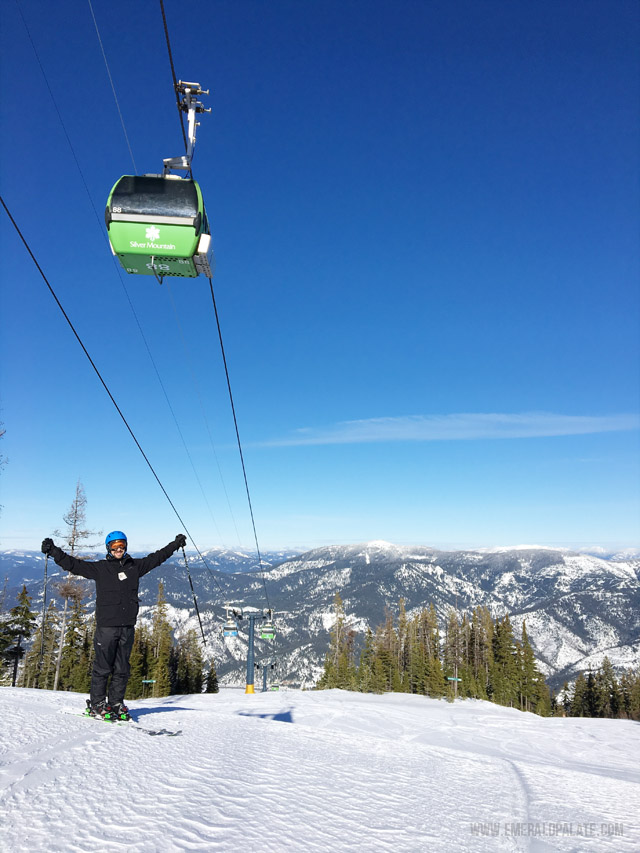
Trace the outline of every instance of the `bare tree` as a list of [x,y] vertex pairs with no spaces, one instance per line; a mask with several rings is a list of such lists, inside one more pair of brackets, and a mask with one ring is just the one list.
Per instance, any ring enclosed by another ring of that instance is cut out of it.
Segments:
[[64,606],[60,628],[60,634],[58,654],[54,679],[53,691],[57,690],[59,679],[66,627],[67,616],[69,601],[72,600],[75,602],[80,601],[88,595],[87,585],[82,581],[78,579],[68,577],[58,582],[55,586],[57,594],[64,599]]
[[64,545],[72,556],[79,556],[76,552],[82,547],[93,549],[97,543],[85,544],[85,540],[101,535],[102,531],[94,531],[86,528],[86,510],[87,500],[82,483],[78,480],[74,499],[67,513],[62,517],[66,527],[66,531],[54,530],[53,536],[63,539]]
[[[86,512],[87,500],[82,483],[78,479],[75,495],[69,510],[63,517],[63,521],[66,527],[65,531],[56,530],[52,535],[62,539],[66,550],[79,559],[83,559],[77,552],[80,547],[93,548],[95,544],[86,544],[85,540],[97,535],[101,535],[101,531],[92,531],[86,527]],[[76,602],[80,601],[88,595],[87,586],[83,581],[72,577],[68,577],[55,584],[56,593],[64,600],[64,607],[61,620],[59,646],[55,672],[53,689],[57,690],[59,680],[66,627],[68,609],[70,600]]]

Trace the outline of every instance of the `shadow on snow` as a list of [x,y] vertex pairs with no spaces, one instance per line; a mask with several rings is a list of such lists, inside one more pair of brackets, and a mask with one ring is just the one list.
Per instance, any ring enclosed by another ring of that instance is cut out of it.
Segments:
[[167,712],[188,711],[194,710],[195,709],[183,706],[157,706],[159,707],[139,708],[129,709],[130,715],[134,722],[138,722],[138,719],[150,714],[158,714]]
[[292,709],[273,714],[269,713],[260,713],[248,711],[237,711],[237,715],[271,720],[288,723],[293,723]]

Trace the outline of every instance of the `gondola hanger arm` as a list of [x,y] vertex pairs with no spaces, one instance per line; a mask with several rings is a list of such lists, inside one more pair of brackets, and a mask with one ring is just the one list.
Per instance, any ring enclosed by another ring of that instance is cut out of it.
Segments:
[[164,175],[168,174],[173,170],[181,170],[188,171],[191,167],[196,138],[196,129],[200,123],[196,121],[196,114],[200,113],[211,112],[211,108],[207,108],[197,99],[201,95],[209,95],[209,90],[203,90],[198,83],[194,83],[179,81],[176,85],[176,91],[183,96],[180,102],[180,110],[187,113],[188,119],[187,150],[185,154],[178,157],[164,159]]

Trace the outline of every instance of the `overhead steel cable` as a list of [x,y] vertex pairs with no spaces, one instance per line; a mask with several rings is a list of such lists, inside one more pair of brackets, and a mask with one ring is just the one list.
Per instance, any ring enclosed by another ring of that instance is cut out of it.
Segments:
[[[222,537],[199,476],[180,427],[174,410],[145,335],[139,318],[132,302],[122,274],[122,269],[115,258],[113,258],[120,282],[138,328],[150,360],[166,401],[190,464],[215,528],[221,541]],[[97,211],[94,203],[85,177],[52,90],[26,20],[21,10],[19,0],[16,0],[16,4],[50,97],[69,147],[100,231],[108,248],[109,240],[103,229],[103,221]],[[94,22],[114,96],[120,117],[122,126],[135,171],[137,171],[123,118],[119,106],[97,24],[94,17]],[[223,489],[227,495],[226,485],[218,463],[218,470],[222,483]],[[215,580],[213,573],[206,560],[204,560],[205,567]],[[217,457],[214,450],[214,455],[217,463]]]
[[211,278],[208,278],[216,322],[223,363],[236,436],[251,520],[257,554],[262,575],[262,579],[267,607],[271,610],[266,584],[263,567],[263,561],[260,550],[256,528],[254,515],[244,458],[235,408],[227,362],[222,335],[220,322]]
[[116,105],[122,127],[133,165],[134,169],[134,174],[137,174],[137,169],[132,149],[129,140],[116,92],[106,55],[95,15],[92,5],[91,0],[88,0],[88,2],[97,36],[100,46],[110,84]]
[[232,508],[222,471],[216,450],[211,430],[200,391],[187,342],[182,326],[171,288],[168,279],[165,283],[166,291],[170,300],[175,319],[178,329],[186,361],[189,368],[194,389],[199,403],[200,409],[220,478],[229,511],[230,516],[236,535],[239,545],[241,540],[236,521]]
[[184,545],[182,547],[183,556],[190,586],[192,593],[196,614],[199,625],[204,646],[206,646],[206,642],[200,613],[195,592]]
[[[28,26],[20,5],[19,0],[16,0],[17,7],[38,64],[55,110],[57,114],[64,134],[81,177],[84,186],[88,196],[91,199],[89,190],[70,138],[63,120],[59,109],[37,50],[34,43]],[[100,224],[100,220],[94,206],[94,212]]]
[[[132,429],[78,333],[36,258],[30,246],[1,195],[0,201],[17,233],[46,285],[88,360],[128,431],[183,528],[204,564],[208,567],[207,562],[190,533],[187,526],[182,518]],[[223,596],[225,593],[214,574],[209,570]]]
[[[265,597],[269,610],[271,610],[263,567],[263,561],[258,540],[253,509],[244,459],[227,363],[218,313],[213,288],[212,280],[209,276],[209,283],[216,321],[227,385],[242,469],[258,560],[261,573]],[[175,70],[168,27],[163,0],[159,0],[161,9],[169,59],[176,97],[177,106],[180,118],[183,136],[185,144],[185,150],[188,150],[182,110],[178,90],[178,82]]]
[[[130,299],[129,294],[123,282],[122,284],[141,335],[164,396],[192,470],[215,529],[221,542],[222,542],[222,535],[198,473],[173,407],[162,379],[141,326],[136,312]],[[226,494],[226,487],[223,479],[222,482],[223,488]],[[206,570],[211,571],[205,561]],[[222,479],[222,475],[218,466],[219,473]],[[217,462],[217,457],[214,450],[214,455]],[[227,547],[223,541],[223,547]]]
[[[118,268],[119,277],[128,300],[132,311],[158,379],[184,447],[186,453],[189,459],[192,469],[215,528],[218,533],[219,538],[222,539],[218,525],[205,493],[203,486],[195,468],[191,455],[187,447],[184,437],[180,428],[174,411],[147,342],[147,341],[123,280],[122,275],[121,268]],[[106,54],[93,8],[90,0],[88,0],[98,40],[101,50],[116,106],[120,119],[125,138],[131,157],[135,173],[137,174],[137,169],[126,128],[120,107]],[[222,481],[223,488],[226,495],[226,488],[219,465],[218,463],[218,470]],[[175,73],[173,69],[173,61],[172,64],[172,71],[175,83]],[[217,464],[217,456],[213,447],[214,456]],[[94,207],[94,213],[97,213]],[[186,135],[185,138],[184,136],[186,146]]]
[[183,139],[186,153],[188,147],[187,138],[184,123],[184,117],[181,107],[180,98],[178,90],[178,80],[175,72],[170,39],[164,4],[163,0],[159,0],[162,16],[165,36],[170,64],[174,89],[176,96],[176,102],[179,114]]

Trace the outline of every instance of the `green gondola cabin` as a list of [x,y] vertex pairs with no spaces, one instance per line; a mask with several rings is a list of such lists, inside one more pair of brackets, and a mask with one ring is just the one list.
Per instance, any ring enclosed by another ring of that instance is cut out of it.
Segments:
[[261,626],[260,631],[260,637],[263,639],[275,639],[275,627],[271,622],[267,622]]
[[112,251],[128,274],[154,275],[160,280],[165,276],[183,277],[212,276],[214,263],[210,231],[200,187],[194,180],[169,174],[165,175],[123,176],[117,181],[110,193],[105,210],[105,219]]

